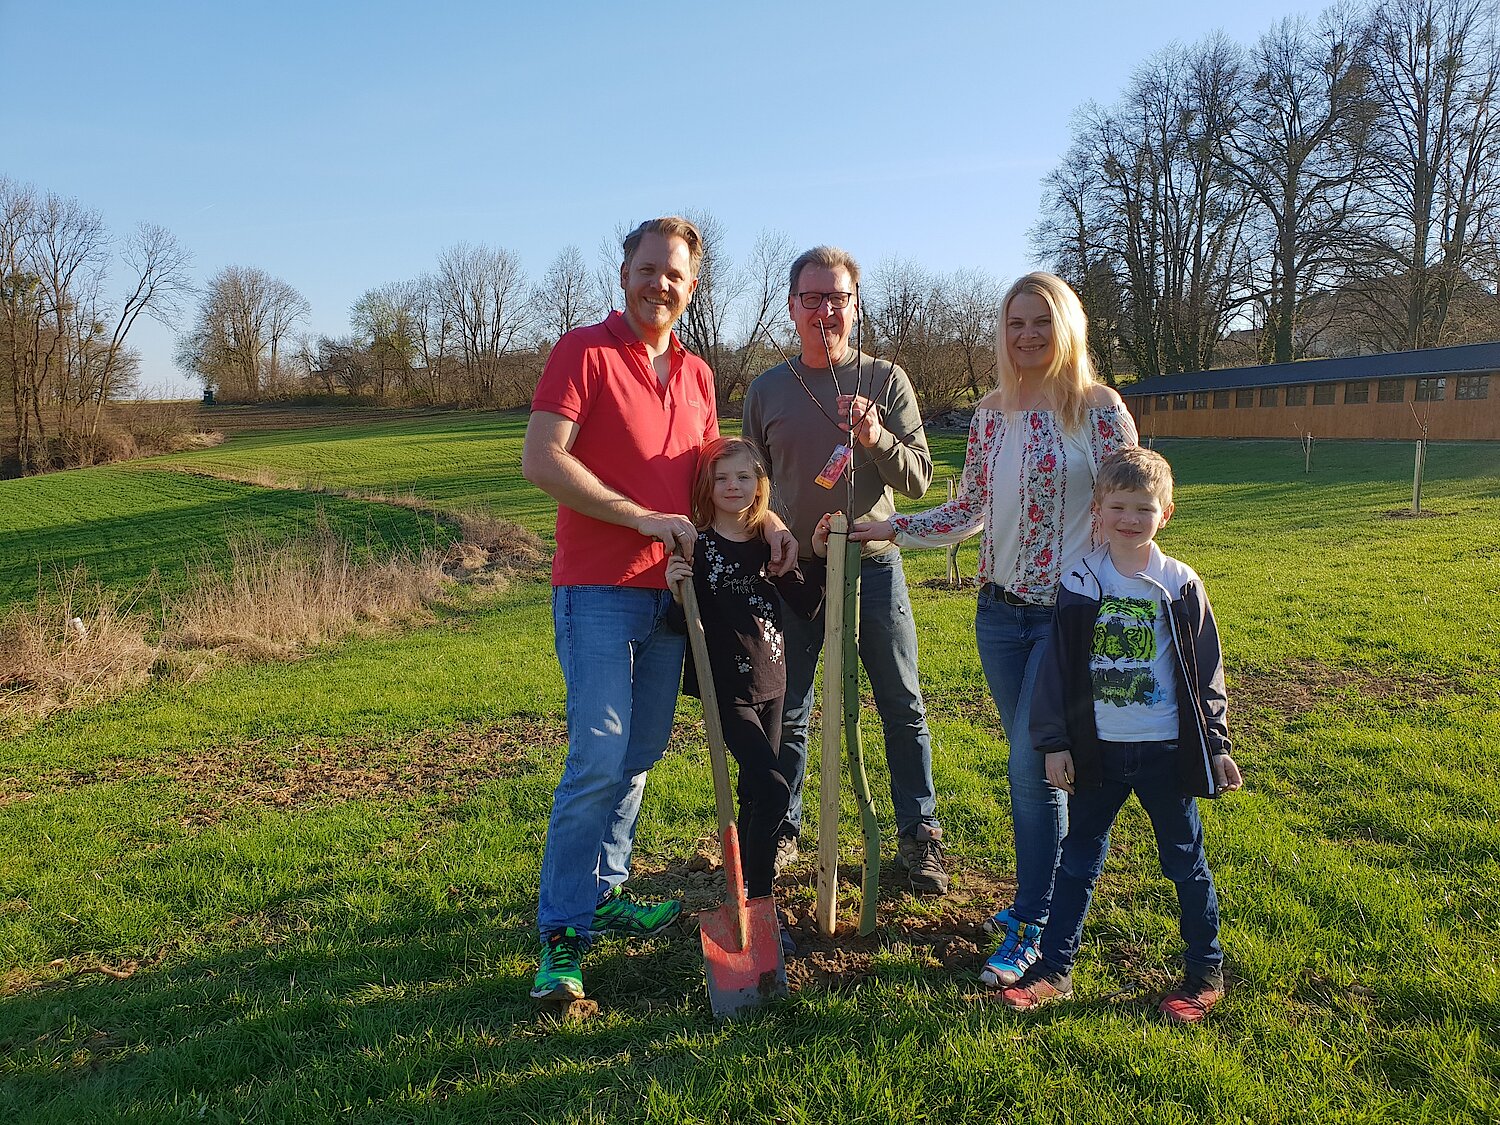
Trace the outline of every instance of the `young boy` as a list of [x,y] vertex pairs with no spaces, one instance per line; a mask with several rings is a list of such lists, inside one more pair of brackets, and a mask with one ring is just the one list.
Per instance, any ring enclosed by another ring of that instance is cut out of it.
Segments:
[[1224,677],[1218,632],[1200,579],[1191,568],[1163,554],[1152,540],[1173,514],[1171,469],[1165,459],[1151,451],[1132,447],[1105,458],[1096,479],[1093,504],[1104,544],[1064,570],[1049,651],[1039,672],[1032,705],[1031,731],[1036,749],[1044,753],[1048,783],[1068,793],[1068,822],[1039,960],[1016,983],[1002,990],[1001,999],[1011,1009],[1026,1010],[1073,995],[1071,977],[1093,888],[1106,860],[1112,823],[1132,790],[1153,825],[1163,872],[1177,887],[1186,970],[1184,980],[1159,1006],[1166,1020],[1198,1023],[1221,997],[1224,987],[1217,898],[1207,863],[1195,796],[1211,797],[1241,788],[1242,774],[1229,754]]

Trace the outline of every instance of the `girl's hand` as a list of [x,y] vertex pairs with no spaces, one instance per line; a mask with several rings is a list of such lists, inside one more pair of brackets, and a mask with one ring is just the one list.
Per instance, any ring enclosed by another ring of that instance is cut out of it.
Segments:
[[850,528],[849,537],[852,541],[860,542],[892,540],[896,534],[890,519],[877,521],[854,522]]
[[683,601],[682,586],[683,581],[692,581],[693,565],[691,561],[677,554],[673,554],[668,557],[666,572],[668,586],[675,600],[680,603]]
[[825,513],[816,526],[812,540],[812,545],[815,555],[820,558],[826,558],[827,553],[831,519],[834,513]]

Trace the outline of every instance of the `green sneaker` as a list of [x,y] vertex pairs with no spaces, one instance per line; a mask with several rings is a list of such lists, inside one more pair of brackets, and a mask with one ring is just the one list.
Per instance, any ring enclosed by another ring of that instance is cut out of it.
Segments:
[[596,908],[592,926],[594,933],[616,933],[636,937],[643,937],[657,933],[675,921],[682,911],[681,900],[671,900],[655,903],[637,903],[617,886]]
[[571,926],[547,936],[542,942],[540,967],[530,996],[537,999],[569,997],[573,999],[584,999],[581,963],[584,941]]

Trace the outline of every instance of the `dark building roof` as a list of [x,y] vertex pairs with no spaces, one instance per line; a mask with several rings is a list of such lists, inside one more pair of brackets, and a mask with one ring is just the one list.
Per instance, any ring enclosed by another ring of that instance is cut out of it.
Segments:
[[1180,393],[1250,387],[1337,382],[1408,376],[1438,376],[1500,372],[1500,341],[1493,342],[1361,356],[1299,361],[1294,363],[1224,369],[1151,377],[1120,387],[1120,393],[1125,396]]

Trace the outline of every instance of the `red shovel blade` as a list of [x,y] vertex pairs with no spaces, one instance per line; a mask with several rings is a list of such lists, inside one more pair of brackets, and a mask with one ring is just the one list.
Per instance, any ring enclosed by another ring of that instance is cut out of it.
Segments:
[[773,896],[744,900],[737,833],[732,823],[724,833],[726,885],[730,901],[718,909],[699,912],[699,921],[709,997],[714,1015],[719,1018],[730,1018],[745,1009],[789,994],[775,902]]

